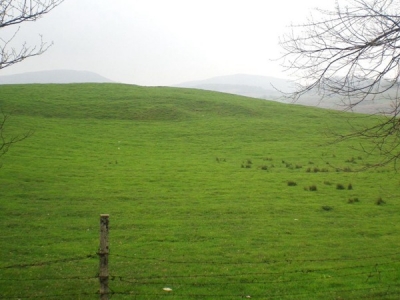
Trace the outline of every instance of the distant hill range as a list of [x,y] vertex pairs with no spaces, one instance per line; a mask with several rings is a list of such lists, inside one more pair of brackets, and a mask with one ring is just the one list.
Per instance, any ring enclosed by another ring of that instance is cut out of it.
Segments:
[[0,84],[30,84],[37,83],[41,84],[50,83],[97,83],[114,82],[107,78],[93,72],[86,71],[66,70],[50,70],[48,71],[30,72],[11,75],[6,75],[0,76]]
[[281,79],[273,77],[241,74],[237,74],[235,75],[221,76],[203,80],[186,82],[175,85],[177,87],[194,88],[235,94],[249,97],[265,99],[277,99],[283,95],[278,90],[283,90],[287,91],[291,84],[290,80]]
[[[284,97],[282,92],[289,93],[294,91],[294,83],[289,80],[267,76],[263,76],[240,74],[215,77],[203,80],[186,82],[175,85],[175,87],[192,88],[235,94],[250,97],[262,99],[271,100],[287,103],[291,103],[290,99]],[[342,103],[339,98],[332,96],[321,101],[320,96],[315,92],[310,92],[295,103],[310,106],[317,106],[323,108],[342,110],[346,108],[346,105]],[[363,113],[376,113],[389,110],[390,104],[388,100],[382,101],[374,100],[376,101],[365,101],[356,106],[352,111]]]

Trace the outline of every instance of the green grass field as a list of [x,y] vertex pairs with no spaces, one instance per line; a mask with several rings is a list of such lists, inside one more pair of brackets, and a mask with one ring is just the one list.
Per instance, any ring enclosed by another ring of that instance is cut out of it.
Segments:
[[371,117],[266,101],[206,91],[160,87],[143,87],[115,84],[72,84],[68,85],[0,85],[0,107],[10,114],[4,134],[11,136],[32,130],[34,135],[15,145],[1,158],[0,181],[0,222],[1,228],[0,299],[98,299],[98,274],[99,214],[110,213],[110,288],[114,299],[400,299],[400,206],[399,175],[390,167],[352,172],[380,159],[351,149],[360,143],[356,140],[332,144],[332,132],[349,133],[350,125],[363,126],[374,121]]

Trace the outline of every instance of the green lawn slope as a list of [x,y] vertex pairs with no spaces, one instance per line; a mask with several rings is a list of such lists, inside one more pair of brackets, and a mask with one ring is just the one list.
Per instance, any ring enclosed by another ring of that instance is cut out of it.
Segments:
[[33,135],[12,147],[1,159],[0,180],[0,220],[1,228],[0,299],[98,299],[98,264],[99,214],[110,213],[110,287],[113,299],[397,299],[400,295],[400,227],[399,176],[392,168],[369,169],[362,172],[355,171],[377,161],[378,157],[351,150],[361,142],[356,140],[332,144],[334,133],[350,133],[353,125],[360,128],[375,120],[367,116],[278,103],[207,91],[161,87],[145,87],[116,84],[69,84],[65,85],[0,85],[0,107],[10,115],[5,128],[5,137],[32,131]]

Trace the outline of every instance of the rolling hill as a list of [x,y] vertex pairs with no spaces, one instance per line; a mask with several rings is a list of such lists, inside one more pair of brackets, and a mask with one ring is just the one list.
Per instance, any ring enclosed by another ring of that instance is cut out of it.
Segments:
[[400,294],[398,282],[400,262],[399,182],[397,173],[391,168],[372,169],[362,172],[355,172],[380,158],[377,153],[367,154],[355,149],[361,142],[367,150],[370,145],[365,140],[349,140],[335,144],[336,133],[345,133],[379,121],[379,117],[368,116],[297,105],[292,105],[234,95],[188,88],[148,87],[109,83],[0,85],[0,105],[8,117],[3,134],[7,138],[29,131],[34,132],[30,137],[16,144],[1,158],[0,181],[0,210],[2,250],[0,265],[0,299],[99,299],[99,259],[97,254],[99,241],[99,214],[110,214],[109,286],[113,299],[298,299],[397,299]]

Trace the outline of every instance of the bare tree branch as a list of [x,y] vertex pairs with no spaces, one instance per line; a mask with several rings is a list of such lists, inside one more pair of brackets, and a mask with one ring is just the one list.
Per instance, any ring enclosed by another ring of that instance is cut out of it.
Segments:
[[33,134],[33,131],[30,131],[23,134],[14,136],[7,138],[5,135],[5,125],[8,118],[8,115],[2,113],[0,119],[0,157],[7,153],[9,149],[12,145],[21,141],[29,137]]
[[356,106],[365,101],[380,100],[392,100],[392,109],[385,113],[386,118],[384,122],[355,132],[340,139],[360,137],[373,141],[384,158],[381,164],[396,162],[400,157],[400,129],[398,116],[400,112],[399,84],[400,72],[400,2],[393,0],[349,0],[347,6],[341,6],[337,0],[335,10],[331,11],[317,9],[318,20],[312,16],[308,19],[306,24],[293,26],[291,32],[281,38],[280,44],[283,48],[282,65],[286,70],[296,77],[297,91],[288,95],[295,101],[311,92],[316,93],[323,99],[333,95],[339,97],[347,110],[351,110]]
[[[28,22],[35,21],[39,19],[63,2],[63,0],[32,0],[28,1],[24,0],[0,0],[0,29],[10,26],[20,24],[24,22]],[[6,40],[0,37],[0,70],[20,62],[30,57],[37,56],[43,54],[52,44],[45,43],[41,37],[41,43],[37,46],[30,47],[25,43],[21,45],[19,49],[10,46],[10,43],[13,41],[19,30],[18,28],[12,37]]]
[[[24,22],[33,22],[39,19],[62,3],[65,0],[0,0],[0,30],[13,25],[18,25]],[[45,43],[42,38],[39,45],[29,47],[25,42],[17,49],[10,45],[18,33],[20,27],[18,27],[10,38],[2,38],[0,35],[0,70],[20,62],[28,58],[40,55],[47,51],[52,44],[53,43]],[[7,138],[5,134],[5,126],[8,115],[1,113],[0,116],[0,157],[7,153],[7,152],[12,145],[25,139],[32,135],[32,132],[28,132],[24,134],[10,137]]]

